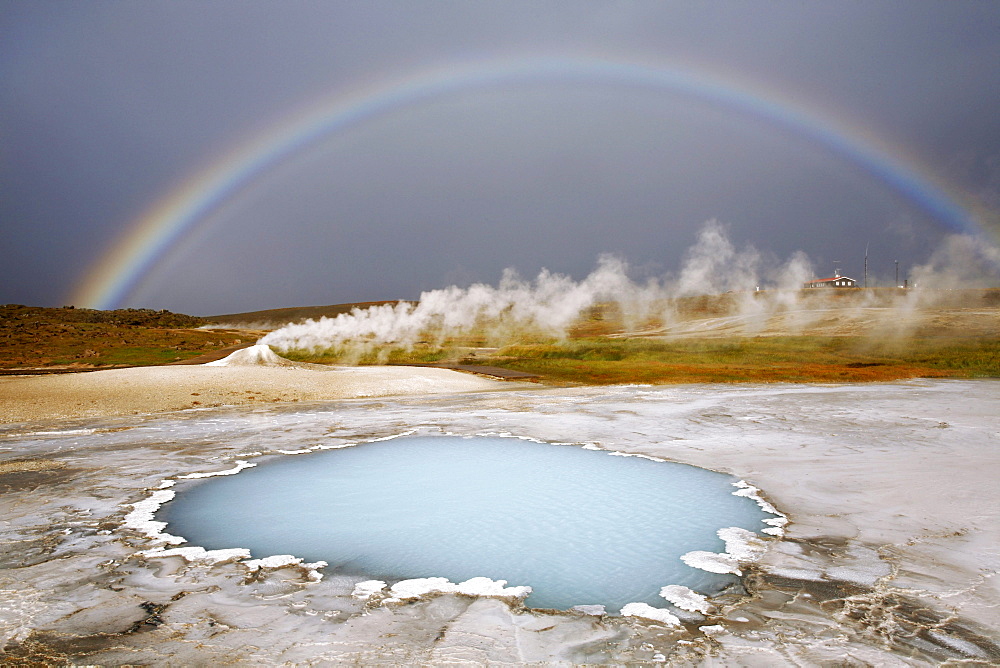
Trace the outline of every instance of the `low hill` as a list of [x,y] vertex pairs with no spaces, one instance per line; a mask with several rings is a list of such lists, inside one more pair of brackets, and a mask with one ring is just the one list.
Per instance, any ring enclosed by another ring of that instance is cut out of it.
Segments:
[[73,307],[51,308],[14,304],[0,305],[0,371],[10,370],[78,371],[127,366],[142,366],[190,362],[198,363],[224,356],[233,349],[256,341],[267,331],[291,322],[348,312],[354,309],[395,302],[364,302],[325,306],[298,307],[204,317],[197,317],[163,310],[137,309],[99,310]]
[[0,306],[0,369],[59,368],[77,370],[108,367],[165,364],[197,356],[204,353],[241,344],[254,335],[241,330],[203,330],[199,328],[209,323],[204,319],[163,310],[125,309],[106,311],[70,307],[46,308],[10,304]]

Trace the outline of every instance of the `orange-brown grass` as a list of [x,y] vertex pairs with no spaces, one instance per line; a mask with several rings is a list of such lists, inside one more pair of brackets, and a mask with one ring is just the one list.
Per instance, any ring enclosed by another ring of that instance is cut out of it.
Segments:
[[937,369],[901,365],[866,368],[852,368],[841,365],[793,364],[758,367],[747,365],[685,365],[650,362],[641,363],[568,361],[564,362],[533,362],[514,361],[501,363],[503,367],[538,374],[543,381],[588,384],[618,384],[629,383],[652,384],[798,382],[865,382],[888,381],[922,377],[954,377],[950,373]]

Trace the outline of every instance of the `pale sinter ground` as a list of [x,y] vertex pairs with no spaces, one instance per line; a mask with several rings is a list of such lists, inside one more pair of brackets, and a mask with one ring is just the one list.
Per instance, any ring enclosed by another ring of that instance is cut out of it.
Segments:
[[[677,665],[792,665],[811,664],[933,665],[949,661],[999,662],[1000,493],[995,482],[1000,465],[1000,384],[992,381],[928,381],[858,386],[701,386],[538,389],[447,373],[430,380],[416,369],[402,369],[391,381],[448,387],[432,380],[462,379],[457,394],[394,396],[382,375],[380,398],[199,409],[148,417],[56,420],[49,416],[0,429],[2,532],[0,630],[7,657],[49,657],[57,663],[414,663],[555,661],[609,663],[667,661]],[[419,595],[408,602],[384,603],[354,595],[361,577],[330,573],[317,581],[315,570],[283,560],[249,563],[234,554],[217,559],[192,551],[154,555],[163,542],[122,524],[136,505],[155,499],[165,480],[228,471],[280,454],[392,436],[416,429],[422,433],[505,433],[560,442],[569,441],[695,464],[734,474],[759,487],[792,520],[784,540],[773,539],[759,564],[744,566],[753,595],[722,597],[707,614],[662,607],[683,618],[684,626],[638,617],[616,618],[522,610],[514,600],[451,593]],[[276,392],[296,373],[372,380],[365,369],[325,371],[250,366],[176,369],[181,373],[222,372],[220,392],[259,376]]]
[[12,423],[53,418],[103,417],[152,413],[193,408],[418,394],[481,391],[496,389],[496,383],[473,375],[431,368],[379,367],[331,367],[291,362],[275,355],[264,345],[235,352],[224,360],[203,365],[133,368],[60,375],[0,377],[0,422]]

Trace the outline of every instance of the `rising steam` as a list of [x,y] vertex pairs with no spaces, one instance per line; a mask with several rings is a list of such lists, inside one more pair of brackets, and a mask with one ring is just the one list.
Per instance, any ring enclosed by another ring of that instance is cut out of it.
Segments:
[[423,293],[417,303],[403,302],[353,310],[349,313],[288,325],[265,336],[261,341],[283,350],[293,349],[318,350],[348,346],[372,347],[390,345],[407,349],[420,342],[440,344],[445,339],[477,332],[492,340],[506,340],[516,333],[528,332],[549,336],[562,336],[583,310],[602,300],[615,300],[636,290],[627,277],[623,262],[609,256],[602,257],[596,270],[579,283],[566,276],[542,271],[534,281],[524,281],[512,270],[505,271],[498,287],[476,284],[464,289],[453,286]]
[[[595,270],[581,281],[544,270],[533,280],[525,280],[508,268],[497,286],[476,284],[467,288],[451,287],[424,292],[417,303],[403,302],[353,310],[349,313],[287,325],[267,335],[259,341],[283,351],[296,349],[314,352],[337,349],[349,358],[388,348],[410,349],[420,343],[436,345],[468,335],[499,345],[532,336],[563,338],[587,310],[599,305],[615,307],[626,333],[680,337],[714,327],[718,333],[744,336],[758,334],[779,319],[782,331],[795,333],[831,317],[821,303],[828,290],[801,291],[802,283],[815,276],[808,257],[800,251],[783,261],[769,260],[753,247],[735,248],[720,223],[710,220],[703,228],[695,245],[686,252],[680,272],[641,283],[628,278],[628,265],[620,258],[602,255]],[[969,280],[954,267],[970,268],[970,256],[997,263],[1000,254],[965,237],[955,237],[913,274],[917,281],[933,285],[946,278],[955,282]],[[723,295],[727,312],[694,321],[682,312],[692,300],[705,295]],[[874,296],[864,293],[850,308],[837,310],[840,317],[871,318],[879,309]],[[920,292],[892,294],[895,332],[904,326],[897,316],[919,304]]]
[[[532,281],[524,280],[508,268],[497,287],[478,283],[467,288],[452,287],[424,292],[417,303],[399,302],[285,326],[260,340],[281,350],[298,349],[314,351],[350,346],[366,349],[382,346],[409,348],[420,342],[439,344],[446,339],[474,333],[500,343],[527,333],[562,338],[585,310],[599,304],[617,304],[627,321],[637,322],[652,316],[669,316],[672,298],[727,291],[754,291],[759,284],[761,255],[752,248],[736,251],[719,223],[712,221],[705,225],[697,244],[688,251],[682,270],[675,281],[667,278],[639,284],[629,279],[627,263],[613,256],[601,256],[596,269],[581,281],[544,270]],[[802,276],[809,274],[804,256],[797,255],[774,274],[782,281],[792,282],[778,287],[798,287]]]

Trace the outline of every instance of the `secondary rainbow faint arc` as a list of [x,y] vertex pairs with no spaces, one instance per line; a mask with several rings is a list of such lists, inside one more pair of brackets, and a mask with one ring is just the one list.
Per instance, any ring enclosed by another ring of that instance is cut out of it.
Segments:
[[425,71],[389,84],[337,96],[289,118],[261,136],[242,145],[176,187],[140,217],[118,243],[89,272],[69,303],[103,309],[118,307],[158,260],[217,205],[251,184],[257,175],[325,136],[423,101],[466,90],[551,81],[639,86],[677,92],[768,122],[802,137],[864,170],[932,217],[963,233],[978,231],[970,214],[925,176],[916,161],[896,158],[860,128],[848,131],[781,100],[779,95],[759,95],[701,72],[622,61],[587,58],[530,58],[473,63]]

